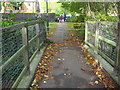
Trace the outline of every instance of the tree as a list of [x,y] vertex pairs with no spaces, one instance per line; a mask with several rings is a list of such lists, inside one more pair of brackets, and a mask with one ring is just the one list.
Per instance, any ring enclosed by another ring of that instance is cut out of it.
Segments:
[[97,19],[103,20],[107,20],[107,17],[111,14],[117,14],[118,13],[117,6],[120,6],[120,5],[119,5],[114,2],[59,2],[62,3],[62,8],[63,8],[71,12],[71,13],[75,13],[73,14],[77,13],[81,15],[81,14],[87,16],[89,12],[89,15]]

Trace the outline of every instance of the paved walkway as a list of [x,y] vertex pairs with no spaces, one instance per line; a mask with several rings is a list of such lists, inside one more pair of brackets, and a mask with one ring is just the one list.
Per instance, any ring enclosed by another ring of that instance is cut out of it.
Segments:
[[[54,56],[53,68],[50,75],[49,73],[48,76],[52,76],[55,78],[53,79],[47,80],[45,84],[43,81],[39,82],[39,86],[41,86],[45,88],[101,88],[104,86],[101,84],[90,85],[89,82],[98,80],[98,79],[95,74],[91,71],[90,72],[90,68],[93,68],[89,65],[85,65],[85,63],[87,60],[84,55],[83,51],[82,50],[79,46],[60,46],[60,50],[62,51]],[[59,42],[64,43],[64,39],[68,38],[67,34],[67,30],[64,30],[67,28],[65,24],[66,23],[58,23],[58,27],[56,31],[55,32],[54,39],[53,37],[54,42]]]

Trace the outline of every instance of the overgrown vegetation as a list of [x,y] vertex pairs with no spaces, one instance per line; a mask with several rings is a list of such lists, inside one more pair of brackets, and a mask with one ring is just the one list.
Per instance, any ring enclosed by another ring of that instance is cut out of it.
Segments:
[[[2,17],[1,20],[3,22],[0,22],[0,28],[6,27],[16,24],[23,22],[31,21],[42,20],[40,17],[40,15],[39,17],[37,13],[36,12],[36,17],[31,19],[25,19],[18,21],[16,21],[16,22],[12,20],[16,19],[17,15],[17,13],[15,13],[14,14],[13,9],[11,9],[8,14],[7,18],[3,19]],[[8,3],[4,2],[2,3],[4,8],[4,14],[6,11],[6,7],[15,8],[19,9],[18,10],[18,14],[21,9],[23,2],[10,2]]]
[[[108,21],[115,22],[119,21],[119,17],[118,19],[119,13],[119,5],[120,3],[114,2],[61,2],[62,4],[62,8],[63,8],[68,11],[72,13],[73,17],[70,18],[66,21],[77,22],[82,22],[88,20],[92,20],[96,21],[94,20],[104,21]],[[76,14],[78,14],[81,16],[76,16]],[[64,0],[66,1],[68,0]]]
[[[105,21],[114,22],[118,22],[120,17],[120,9],[119,11],[120,2],[71,2],[67,0],[64,0],[67,2],[60,2],[58,3],[62,3],[62,8],[63,8],[69,12],[71,12],[72,16],[72,17],[67,19],[67,22],[72,22],[76,23],[73,25],[81,25],[81,23],[85,23],[85,21]],[[83,31],[80,30],[75,32],[80,36],[80,35],[84,35],[85,31],[84,33],[84,29]],[[81,29],[85,27],[77,26],[73,28],[77,29],[79,29],[77,28]]]
[[2,22],[0,22],[0,28],[7,27],[12,25],[21,23],[21,22],[34,21],[41,20],[42,22],[42,19],[38,18],[34,18],[32,19],[26,19],[19,21],[14,22],[13,20],[6,19],[2,19]]

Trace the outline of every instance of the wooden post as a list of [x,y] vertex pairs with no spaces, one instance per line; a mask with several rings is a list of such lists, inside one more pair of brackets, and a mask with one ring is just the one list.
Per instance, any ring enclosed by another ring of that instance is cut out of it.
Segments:
[[88,22],[86,20],[85,27],[85,43],[87,43],[88,31]]
[[99,22],[96,22],[96,27],[95,40],[95,47],[97,51],[98,49],[98,45],[99,39],[98,35],[99,37]]
[[115,65],[118,71],[120,71],[120,22],[118,22],[118,30],[117,43],[117,56],[116,65]]
[[44,42],[46,39],[46,29],[43,21],[41,24],[40,22],[40,28],[42,33],[43,31],[43,33],[42,36],[43,34],[42,39],[44,43],[46,42]]
[[40,49],[40,31],[39,24],[37,24],[35,25],[36,31],[36,35],[38,36],[36,41],[36,45],[39,51]]
[[46,33],[47,34],[46,32],[48,31],[46,29],[48,28],[45,28],[45,23],[43,21],[43,27],[44,37],[45,41],[47,37]]
[[28,27],[23,27],[22,30],[22,42],[24,46],[25,44],[25,48],[24,55],[25,65],[27,68],[27,73],[25,74],[29,75],[30,74],[30,70],[29,57],[29,53],[28,49],[29,51],[28,47],[29,49],[28,40]]
[[3,57],[2,54],[2,29],[0,29],[0,60],[1,64],[3,59],[1,58]]

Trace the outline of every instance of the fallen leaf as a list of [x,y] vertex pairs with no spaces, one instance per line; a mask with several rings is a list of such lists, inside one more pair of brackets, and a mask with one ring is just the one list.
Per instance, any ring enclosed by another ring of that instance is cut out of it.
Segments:
[[86,69],[85,68],[81,68],[82,71],[86,71]]
[[43,81],[44,84],[48,82],[44,81]]
[[98,84],[100,82],[96,81],[95,80],[95,84]]
[[92,82],[87,83],[93,86],[93,85],[96,83]]
[[63,74],[66,75],[66,73]]

